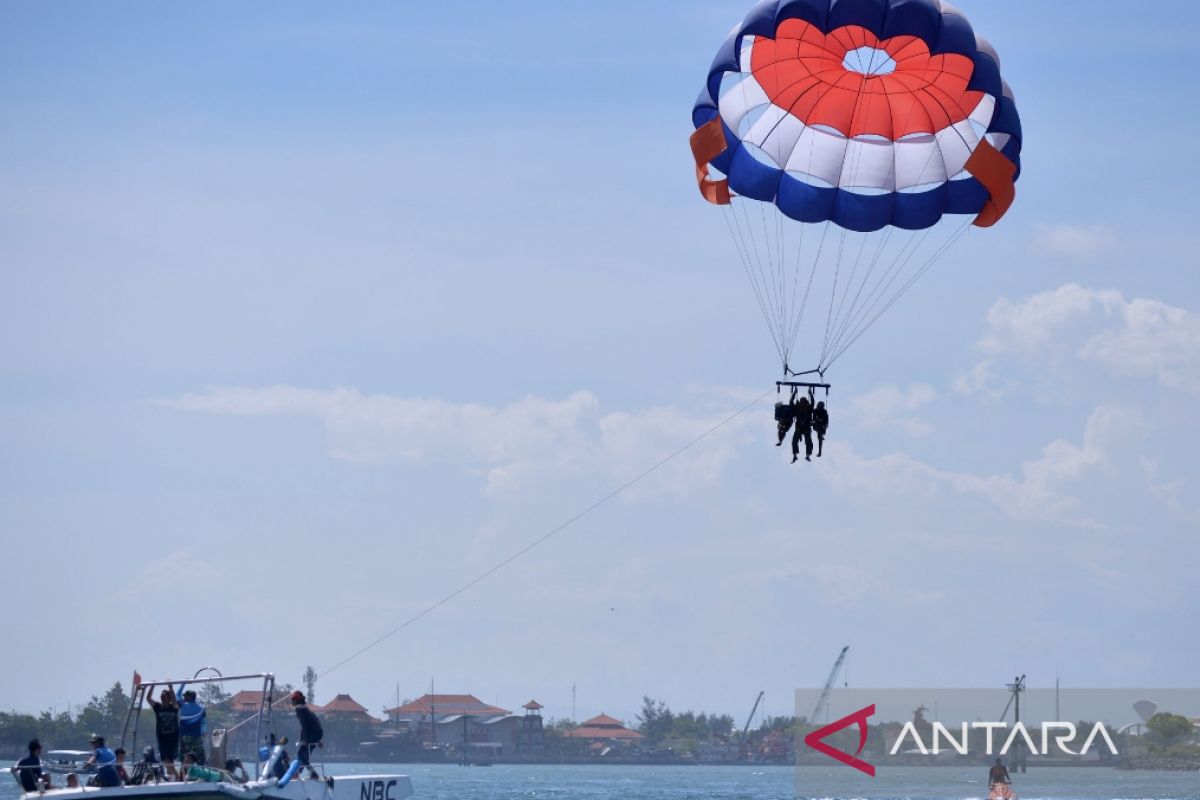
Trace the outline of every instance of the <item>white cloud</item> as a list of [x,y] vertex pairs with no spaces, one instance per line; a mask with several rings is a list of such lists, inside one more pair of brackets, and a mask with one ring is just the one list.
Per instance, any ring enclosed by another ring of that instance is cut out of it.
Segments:
[[933,430],[932,425],[918,414],[913,413],[935,401],[938,395],[934,388],[926,384],[911,384],[907,389],[891,386],[883,386],[851,399],[850,411],[858,426],[865,430],[887,429],[900,431],[914,437],[928,436]]
[[[712,429],[724,416],[667,407],[602,413],[599,400],[590,392],[577,392],[559,401],[529,396],[503,407],[386,396],[366,396],[354,389],[314,390],[277,386],[260,388],[219,388],[169,401],[168,405],[188,411],[243,415],[299,415],[319,420],[327,430],[331,457],[358,463],[441,460],[484,476],[484,491],[493,496],[516,492],[564,474],[598,469],[611,479],[629,479]],[[1091,474],[1108,469],[1110,454],[1144,432],[1146,425],[1138,413],[1103,405],[1090,414],[1080,443],[1057,438],[1013,474],[980,475],[943,470],[900,452],[872,458],[860,456],[849,442],[840,439],[827,454],[818,473],[840,491],[878,496],[921,495],[932,498],[941,491],[985,499],[1016,520],[1057,520],[1087,525],[1071,488]],[[747,413],[720,428],[654,476],[653,492],[684,496],[713,487],[746,445],[768,441],[762,414]],[[887,386],[856,398],[850,415],[863,418],[865,427],[893,425],[917,435],[926,432],[919,419],[901,414],[927,406],[938,394],[930,387],[918,383],[903,390]]]
[[1200,393],[1200,314],[1156,300],[1136,298],[1128,301],[1119,291],[1089,289],[1072,283],[1016,302],[1001,298],[988,313],[988,333],[979,341],[979,348],[989,357],[956,380],[955,389],[964,393],[996,393],[1002,390],[993,379],[996,359],[1007,356],[1045,365],[1069,357],[1100,366],[1118,374],[1134,377],[1154,377],[1164,386]]
[[1111,230],[1103,225],[1083,226],[1064,224],[1040,225],[1033,245],[1040,251],[1053,256],[1064,257],[1079,261],[1094,261],[1110,251],[1117,245],[1117,238]]
[[[601,412],[599,400],[590,392],[580,391],[560,400],[529,396],[501,407],[418,398],[363,394],[355,389],[314,390],[283,386],[255,388],[227,387],[169,400],[166,404],[182,410],[232,415],[294,415],[318,419],[328,432],[330,456],[353,463],[434,460],[458,463],[485,475],[487,493],[496,494],[517,490],[548,471],[560,473],[595,464],[622,478],[636,474],[713,428],[723,416],[664,407],[634,412]],[[743,429],[758,418],[745,414],[704,439],[686,458],[674,462],[657,477],[656,490],[684,494],[717,481],[725,465],[735,457]]]
[[1060,439],[1047,444],[1039,457],[1022,464],[1018,475],[979,475],[942,470],[924,463],[906,454],[894,453],[875,458],[863,458],[847,447],[840,449],[831,460],[833,468],[822,472],[822,476],[843,491],[894,495],[917,494],[931,496],[940,491],[982,497],[1016,520],[1054,520],[1079,524],[1093,524],[1089,518],[1076,514],[1081,502],[1070,493],[1072,486],[1090,473],[1108,468],[1111,454],[1129,445],[1129,440],[1143,435],[1146,425],[1141,416],[1113,406],[1100,406],[1089,416],[1080,445]]

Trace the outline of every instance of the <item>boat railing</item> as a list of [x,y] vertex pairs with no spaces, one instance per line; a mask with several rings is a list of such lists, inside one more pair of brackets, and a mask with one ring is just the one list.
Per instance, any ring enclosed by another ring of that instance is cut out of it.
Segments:
[[228,741],[228,735],[251,720],[255,721],[255,745],[253,754],[257,769],[262,763],[257,747],[264,742],[263,727],[270,729],[275,701],[275,678],[273,673],[253,673],[225,676],[216,667],[206,666],[198,670],[189,678],[169,678],[143,679],[133,686],[133,695],[122,731],[121,746],[134,753],[136,749],[142,711],[153,690],[159,687],[171,687],[177,689],[190,684],[223,684],[252,681],[261,681],[258,710],[246,719],[224,730],[224,741]]

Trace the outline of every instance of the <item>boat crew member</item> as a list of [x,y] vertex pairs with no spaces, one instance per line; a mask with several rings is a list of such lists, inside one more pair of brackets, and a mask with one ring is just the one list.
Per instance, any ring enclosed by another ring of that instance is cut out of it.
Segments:
[[129,776],[125,768],[126,752],[123,748],[119,747],[114,751],[116,762],[116,769],[122,785],[127,785],[129,781]]
[[155,701],[151,696],[148,700],[155,714],[155,727],[158,750],[165,768],[172,779],[177,778],[175,763],[179,755],[180,724],[179,720],[180,712],[173,687],[169,686],[160,692],[160,701]]
[[226,759],[225,766],[225,771],[235,782],[243,784],[249,782],[250,778],[240,758],[235,757]]
[[53,788],[51,784],[50,775],[42,767],[40,758],[42,749],[39,739],[33,739],[28,744],[29,755],[19,761],[16,766],[19,780],[23,789],[27,793],[33,793],[45,789]]
[[297,757],[301,765],[307,768],[312,779],[319,781],[320,777],[311,765],[310,754],[313,748],[320,745],[324,733],[319,720],[316,715],[307,705],[305,695],[298,690],[292,693],[291,699],[301,731]]
[[206,712],[204,708],[197,700],[197,696],[194,690],[183,690],[182,685],[177,696],[181,701],[179,712],[179,740],[181,757],[190,753],[194,755],[196,764],[202,766],[206,763],[205,749],[203,739],[205,731]]
[[989,785],[1000,783],[1000,784],[1011,784],[1011,779],[1007,770],[1003,763],[1001,758],[996,758],[995,763],[990,767],[989,774]]
[[117,756],[112,750],[106,747],[104,738],[93,733],[89,741],[93,748],[93,754],[89,759],[87,763],[96,767],[96,772],[92,781],[93,785],[104,787],[116,787],[121,786],[121,781],[117,766]]

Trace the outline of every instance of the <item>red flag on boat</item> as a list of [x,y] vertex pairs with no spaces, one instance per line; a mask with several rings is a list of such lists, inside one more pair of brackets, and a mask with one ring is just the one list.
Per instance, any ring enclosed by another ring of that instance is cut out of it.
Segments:
[[135,670],[133,674],[132,686],[135,690],[140,686],[142,679],[139,673]]

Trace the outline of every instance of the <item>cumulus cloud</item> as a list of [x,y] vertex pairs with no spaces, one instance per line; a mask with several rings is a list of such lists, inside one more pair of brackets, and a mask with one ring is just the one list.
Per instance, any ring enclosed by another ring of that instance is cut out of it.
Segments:
[[906,454],[894,453],[875,458],[863,457],[846,448],[833,457],[831,469],[821,472],[838,489],[858,493],[876,493],[932,496],[944,491],[983,498],[1014,519],[1063,521],[1079,524],[1093,524],[1087,517],[1077,514],[1081,501],[1071,493],[1072,486],[1091,473],[1109,468],[1112,454],[1131,445],[1131,440],[1142,437],[1147,426],[1139,415],[1111,406],[1100,406],[1089,417],[1080,444],[1058,439],[1047,445],[1038,457],[1022,464],[1017,475],[980,475],[943,470],[924,463]]
[[[219,388],[166,401],[167,405],[185,411],[232,415],[299,416],[319,420],[328,433],[330,457],[354,463],[379,463],[392,461],[453,460],[485,475],[485,490],[492,495],[519,489],[547,471],[562,472],[596,464],[623,478],[638,472],[711,430],[724,416],[665,407],[632,412],[602,412],[598,398],[584,390],[559,400],[529,396],[500,407],[429,399],[364,394],[353,388],[319,390],[282,386],[254,388],[234,387]],[[674,463],[660,475],[656,488],[683,494],[716,481],[756,418],[746,414],[710,435],[686,458]]]
[[995,364],[998,358],[1012,357],[1044,363],[1071,357],[1129,377],[1154,377],[1164,386],[1200,394],[1200,314],[1153,299],[1127,299],[1119,291],[1090,289],[1073,283],[1015,302],[1007,299],[1000,299],[988,312],[988,331],[977,346],[988,357],[956,380],[955,389],[964,393],[995,393],[1003,390],[994,379]]
[[1069,258],[1078,261],[1094,261],[1113,249],[1117,242],[1117,238],[1111,230],[1104,225],[1083,226],[1064,224],[1040,225],[1034,242],[1035,248],[1042,252],[1053,256]]
[[859,427],[865,430],[897,430],[914,437],[928,436],[934,430],[928,421],[915,412],[935,401],[939,395],[934,388],[926,384],[912,384],[904,389],[893,386],[883,386],[852,398],[850,410]]

